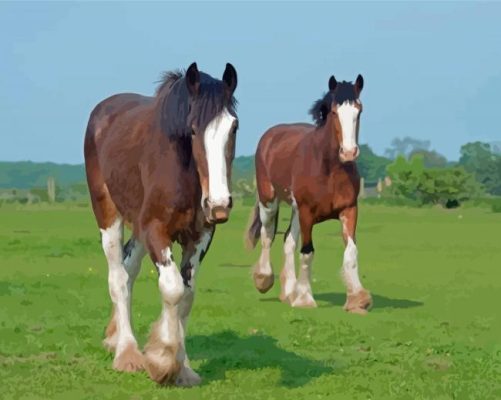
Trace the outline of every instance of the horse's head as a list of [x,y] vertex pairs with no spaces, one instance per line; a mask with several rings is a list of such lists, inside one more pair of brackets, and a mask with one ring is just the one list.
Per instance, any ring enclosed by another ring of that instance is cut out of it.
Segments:
[[331,76],[328,83],[331,100],[330,111],[332,115],[339,147],[339,158],[342,163],[355,161],[359,155],[358,138],[360,121],[360,117],[362,110],[362,104],[359,97],[364,85],[363,77],[359,74],[354,84],[350,82],[337,82],[334,76]]
[[211,223],[221,223],[227,221],[232,205],[232,199],[230,190],[232,162],[234,158],[236,133],[238,126],[238,121],[234,106],[235,102],[233,94],[237,85],[237,74],[235,68],[228,62],[221,81],[199,71],[195,62],[186,71],[185,81],[190,95],[189,120],[191,124],[192,140],[192,151],[200,181],[202,193],[201,204],[207,221]]
[[337,82],[333,75],[331,76],[328,83],[329,91],[320,99],[315,102],[310,110],[310,112],[318,127],[325,125],[329,121],[329,126],[334,132],[336,143],[336,147],[339,152],[339,158],[342,163],[355,161],[359,155],[358,138],[360,118],[362,110],[362,104],[360,100],[360,94],[363,88],[364,82],[362,75],[358,75],[355,84],[345,81],[341,82]]

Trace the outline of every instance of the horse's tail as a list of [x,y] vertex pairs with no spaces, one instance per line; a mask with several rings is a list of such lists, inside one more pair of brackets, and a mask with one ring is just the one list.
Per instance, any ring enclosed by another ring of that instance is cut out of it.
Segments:
[[248,226],[246,231],[245,240],[246,248],[250,250],[255,248],[256,244],[260,237],[260,233],[262,224],[259,213],[259,206],[257,201],[249,218]]

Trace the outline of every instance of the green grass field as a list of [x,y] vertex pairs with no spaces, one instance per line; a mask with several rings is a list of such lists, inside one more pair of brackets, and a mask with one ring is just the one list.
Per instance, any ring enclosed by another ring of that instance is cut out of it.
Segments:
[[[326,222],[315,228],[314,292],[319,308],[306,310],[292,309],[278,301],[278,281],[269,293],[261,296],[253,287],[250,270],[259,253],[243,251],[242,239],[250,208],[241,206],[234,210],[229,223],[219,228],[199,275],[194,310],[190,320],[187,347],[193,366],[203,378],[202,386],[193,389],[163,388],[150,381],[145,373],[127,374],[111,370],[112,356],[102,348],[101,341],[110,311],[107,283],[107,270],[93,216],[87,207],[16,207],[3,205],[0,212],[0,398],[5,399],[288,399],[501,399],[501,214],[478,208],[449,210],[404,208],[361,205],[358,235],[361,274],[365,286],[373,292],[374,308],[366,317],[343,312],[344,290],[340,277],[343,249],[338,222]],[[146,258],[134,292],[134,325],[140,345],[145,343],[149,328],[161,310],[154,267]],[[272,252],[277,275],[282,262],[282,234]],[[279,231],[284,231],[289,210],[282,209]]]

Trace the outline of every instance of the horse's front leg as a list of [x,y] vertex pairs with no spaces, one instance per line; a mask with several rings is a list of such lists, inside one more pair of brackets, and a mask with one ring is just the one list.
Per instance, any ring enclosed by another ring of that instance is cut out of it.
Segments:
[[[142,243],[132,236],[123,249],[123,266],[128,274],[127,287],[128,291],[126,300],[129,312],[129,320],[132,319],[131,307],[133,286],[139,272],[141,266],[141,262],[145,254],[145,249]],[[119,335],[118,328],[120,324],[119,316],[121,315],[117,312],[117,308],[114,304],[113,309],[112,316],[105,331],[105,338],[103,341],[104,346],[111,352],[115,352],[119,341]],[[130,369],[131,365],[125,367],[126,370]],[[143,367],[137,366],[141,369]]]
[[181,320],[182,336],[181,343],[183,347],[182,349],[185,353],[184,362],[176,382],[180,386],[192,386],[200,384],[201,378],[196,372],[191,369],[190,363],[184,347],[184,339],[186,334],[188,318],[193,304],[195,292],[195,277],[201,263],[210,245],[215,229],[214,225],[203,229],[195,240],[192,239],[183,245],[183,258],[181,266],[181,273],[185,289],[179,305],[179,315]]
[[140,243],[131,254],[127,253],[124,258],[123,243],[123,221],[118,217],[112,225],[101,230],[102,246],[108,262],[109,270],[108,278],[110,295],[113,303],[113,315],[106,332],[105,346],[115,352],[113,367],[118,370],[132,372],[143,368],[143,357],[138,349],[136,340],[132,331],[131,320],[131,300],[133,283],[138,273],[143,252]]
[[280,299],[283,302],[290,302],[290,297],[293,293],[297,283],[295,268],[295,251],[299,236],[300,229],[299,224],[299,218],[297,208],[295,204],[293,204],[290,224],[284,238],[284,266],[280,275],[281,288]]
[[299,208],[299,219],[302,241],[302,247],[300,253],[300,266],[299,275],[293,292],[289,297],[291,305],[295,307],[309,308],[317,306],[312,294],[311,283],[311,274],[314,251],[312,239],[313,216],[308,207],[303,206]]
[[182,329],[179,314],[179,305],[184,293],[183,279],[173,258],[172,251],[172,240],[169,236],[167,226],[156,219],[146,227],[146,244],[151,257],[158,270],[158,284],[162,301],[162,311],[159,319],[153,326],[148,342],[145,347],[145,367],[152,379],[161,384],[175,383],[183,364],[185,355]]
[[372,299],[369,291],[363,288],[358,273],[358,253],[355,240],[355,236],[358,210],[356,206],[343,210],[340,214],[340,220],[342,224],[343,234],[345,245],[342,273],[347,289],[347,297],[344,309],[349,312],[365,314],[372,304]]

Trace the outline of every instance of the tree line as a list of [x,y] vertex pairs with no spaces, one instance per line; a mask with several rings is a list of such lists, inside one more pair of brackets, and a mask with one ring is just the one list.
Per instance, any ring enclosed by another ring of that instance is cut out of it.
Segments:
[[[431,148],[431,142],[405,137],[393,139],[384,156],[376,154],[366,143],[360,146],[360,156],[356,163],[367,190],[364,192],[369,196],[378,192],[383,199],[404,199],[415,205],[438,204],[453,208],[465,200],[490,196],[501,196],[501,143],[472,142],[461,146],[459,162],[452,162]],[[26,162],[12,163],[0,162],[0,201],[42,202],[87,201],[88,196],[83,165],[62,165],[51,163],[36,163]],[[254,156],[240,156],[235,159],[233,166],[233,191],[236,196],[255,199]]]

